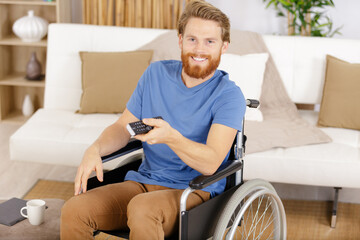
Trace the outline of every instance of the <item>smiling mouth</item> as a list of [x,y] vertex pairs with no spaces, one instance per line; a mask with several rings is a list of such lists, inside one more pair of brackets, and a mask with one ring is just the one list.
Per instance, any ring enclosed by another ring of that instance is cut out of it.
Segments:
[[207,60],[207,58],[195,57],[193,56],[191,57],[194,61],[199,62],[203,62]]

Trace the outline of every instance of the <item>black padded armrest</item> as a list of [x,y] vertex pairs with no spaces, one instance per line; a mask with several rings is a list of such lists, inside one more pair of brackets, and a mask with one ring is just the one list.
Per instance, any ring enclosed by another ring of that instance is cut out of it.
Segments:
[[105,156],[101,157],[103,163],[109,161],[127,154],[137,150],[142,149],[142,143],[140,140],[134,139],[130,139],[130,140],[126,146],[122,148],[115,152]]
[[242,168],[242,161],[228,161],[212,175],[201,175],[195,178],[191,181],[190,180],[189,186],[194,189],[199,190],[204,188],[224,178],[229,176]]

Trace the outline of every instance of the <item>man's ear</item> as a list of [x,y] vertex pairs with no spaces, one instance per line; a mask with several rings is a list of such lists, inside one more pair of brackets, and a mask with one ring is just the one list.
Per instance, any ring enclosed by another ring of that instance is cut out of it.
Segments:
[[179,36],[179,48],[182,49],[183,42],[183,38],[181,34],[177,35]]
[[225,41],[224,40],[223,45],[221,50],[221,54],[223,54],[228,50],[229,42]]

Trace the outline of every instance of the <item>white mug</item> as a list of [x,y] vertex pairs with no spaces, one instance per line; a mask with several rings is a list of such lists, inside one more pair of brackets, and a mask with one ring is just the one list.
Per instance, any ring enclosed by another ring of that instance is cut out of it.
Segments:
[[[31,200],[27,201],[26,206],[22,208],[21,208],[20,212],[22,216],[28,218],[31,225],[39,225],[44,222],[45,205],[45,201],[38,199],[33,199],[35,200]],[[27,209],[27,214],[26,216],[23,212],[24,209]]]

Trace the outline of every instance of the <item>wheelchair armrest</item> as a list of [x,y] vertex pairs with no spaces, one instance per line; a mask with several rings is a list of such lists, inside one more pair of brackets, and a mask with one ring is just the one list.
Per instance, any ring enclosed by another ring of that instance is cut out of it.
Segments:
[[224,178],[229,176],[242,168],[242,162],[240,161],[227,161],[224,165],[217,170],[213,175],[201,175],[195,178],[191,181],[190,181],[189,185],[192,189],[199,190],[204,188]]
[[101,157],[103,163],[109,161],[127,154],[137,150],[142,149],[142,143],[140,140],[134,139],[130,139],[130,140],[126,146],[120,149],[115,152],[105,156]]

